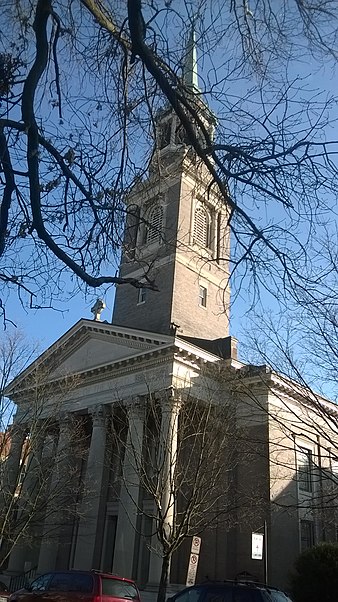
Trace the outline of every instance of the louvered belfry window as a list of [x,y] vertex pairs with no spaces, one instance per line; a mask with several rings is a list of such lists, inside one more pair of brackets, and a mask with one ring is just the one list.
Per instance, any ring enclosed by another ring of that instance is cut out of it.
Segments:
[[210,216],[208,212],[205,208],[198,204],[195,211],[194,228],[194,243],[195,243],[202,247],[210,247]]
[[158,242],[161,240],[163,220],[163,208],[161,205],[157,205],[151,209],[148,214],[147,219],[146,233],[145,242],[149,244],[150,243]]

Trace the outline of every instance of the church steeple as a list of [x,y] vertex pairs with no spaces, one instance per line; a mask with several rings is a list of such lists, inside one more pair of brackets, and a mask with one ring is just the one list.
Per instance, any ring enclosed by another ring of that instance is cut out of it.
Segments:
[[[188,98],[194,111],[198,113],[210,135],[212,140],[217,121],[216,118],[208,106],[203,97],[199,84],[195,26],[193,24],[189,33],[185,50],[182,59],[182,73],[181,82],[178,86],[178,93]],[[167,156],[165,162],[172,160],[177,156],[178,147],[189,146],[189,142],[184,129],[172,107],[168,104],[155,116],[156,128],[156,135],[155,149],[154,157],[156,162],[160,156],[171,154],[171,158]],[[200,133],[200,128],[196,127],[196,133]],[[190,118],[193,122],[191,115]]]
[[185,87],[190,89],[194,92],[201,93],[198,83],[198,71],[197,60],[196,39],[196,35],[194,23],[190,32],[186,49],[186,53],[184,58],[183,69],[183,77],[182,77]]
[[[146,288],[136,289],[130,286],[117,286],[113,319],[113,324],[172,335],[174,325],[178,335],[208,339],[215,339],[228,336],[229,318],[227,311],[229,307],[229,209],[211,180],[210,173],[194,151],[174,110],[167,105],[156,117],[157,130],[154,154],[151,160],[148,179],[136,184],[127,200],[127,212],[130,218],[126,226],[125,240],[120,269],[121,276],[142,280],[143,274],[155,281],[158,288],[156,292]],[[198,83],[195,31],[192,27],[184,54],[182,83],[179,87],[179,94],[186,94],[211,135],[216,125],[216,119],[203,99]],[[197,123],[191,118],[197,135],[204,135]]]

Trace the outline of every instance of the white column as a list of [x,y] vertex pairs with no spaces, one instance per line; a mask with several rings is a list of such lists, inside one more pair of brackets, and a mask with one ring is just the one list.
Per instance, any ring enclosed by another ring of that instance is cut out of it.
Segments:
[[134,398],[128,408],[128,430],[122,475],[122,480],[118,516],[116,539],[113,567],[114,572],[130,578],[132,578],[134,553],[135,549],[137,525],[137,520],[139,509],[140,477],[140,467],[142,460],[142,450],[144,429],[145,413],[145,406],[139,398]]
[[104,477],[104,473],[108,468],[105,463],[106,441],[106,409],[102,406],[98,406],[91,411],[92,419],[92,433],[84,482],[84,490],[80,513],[80,519],[77,537],[74,564],[74,568],[89,570],[93,568],[99,569],[100,556],[97,549],[97,542],[99,514],[102,492],[102,486]]
[[174,475],[177,459],[178,422],[178,420],[181,404],[179,400],[173,398],[162,402],[161,405],[162,416],[161,421],[160,447],[160,453],[163,459],[161,465],[161,480],[162,502],[162,508],[165,527],[168,537],[173,529],[174,517]]
[[8,436],[8,446],[10,444],[9,454],[4,465],[4,475],[2,484],[2,488],[0,492],[0,530],[2,534],[0,538],[0,558],[8,549],[7,544],[9,539],[8,534],[12,535],[13,523],[15,519],[13,511],[15,507],[15,499],[14,495],[18,485],[18,481],[21,465],[21,461],[24,441],[26,436],[26,429],[17,416],[15,422],[5,434],[6,439]]
[[37,498],[41,498],[41,493],[40,489],[41,485],[39,481],[44,437],[43,427],[41,427],[36,435],[33,434],[29,439],[29,453],[26,465],[26,470],[18,502],[18,510],[17,521],[19,525],[19,532],[17,535],[17,540],[9,558],[8,571],[12,573],[24,572],[25,562],[32,562],[32,552],[34,541],[33,524],[36,524],[42,500]]
[[[37,572],[41,574],[51,570],[55,569],[61,532],[64,526],[63,521],[63,515],[65,508],[64,488],[63,483],[69,483],[69,478],[71,446],[72,436],[74,436],[73,427],[74,422],[72,414],[64,414],[60,422],[60,428],[57,449],[55,456],[55,461],[50,465],[51,477],[50,485],[46,500],[46,514],[43,529]],[[58,504],[60,497],[62,501],[60,507]]]
[[5,462],[5,470],[2,495],[4,498],[3,509],[6,504],[6,499],[11,501],[16,490],[18,483],[19,474],[21,466],[21,461],[23,446],[26,436],[26,432],[27,426],[18,421],[13,423],[12,425],[5,434],[5,436],[10,442],[10,448],[9,455]]
[[[161,424],[159,440],[158,457],[157,463],[159,474],[159,484],[158,489],[161,494],[161,503],[162,519],[164,523],[163,527],[167,533],[167,537],[170,537],[174,522],[175,501],[174,496],[174,475],[177,459],[178,422],[181,400],[173,396],[161,400]],[[162,564],[162,548],[155,534],[152,539],[152,547],[150,555],[149,578],[149,584],[153,585],[159,583],[161,574]]]

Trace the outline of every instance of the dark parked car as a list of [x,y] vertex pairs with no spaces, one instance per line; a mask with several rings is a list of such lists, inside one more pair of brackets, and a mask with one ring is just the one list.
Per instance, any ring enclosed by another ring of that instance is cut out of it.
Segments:
[[252,582],[231,581],[217,582],[209,582],[186,588],[171,598],[166,602],[197,602],[291,602],[290,598],[282,591],[276,588]]
[[132,600],[135,602],[140,602],[140,596],[136,584],[132,581],[118,576],[97,571],[80,571],[73,570],[69,571],[54,571],[40,576],[33,581],[30,586],[13,593],[10,597],[10,602],[120,602],[124,600],[128,602]]

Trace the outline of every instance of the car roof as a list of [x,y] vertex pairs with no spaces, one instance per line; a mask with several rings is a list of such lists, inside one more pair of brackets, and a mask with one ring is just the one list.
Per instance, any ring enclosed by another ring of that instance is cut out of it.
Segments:
[[109,578],[126,582],[135,585],[135,583],[132,579],[126,578],[116,574],[105,572],[99,571],[94,569],[89,572],[96,574],[97,574],[101,576]]
[[[209,588],[218,588],[224,586],[231,586],[248,587],[258,589],[263,589],[275,591],[283,591],[276,587],[272,586],[262,583],[253,581],[235,580],[212,581],[210,580],[203,582],[190,587]],[[190,589],[189,587],[185,589]]]
[[63,570],[56,570],[48,571],[43,574],[52,574],[50,575],[59,574],[68,574],[70,573],[83,574],[95,576],[95,575],[126,582],[135,585],[135,582],[132,580],[118,575],[93,569],[92,570],[70,569]]

